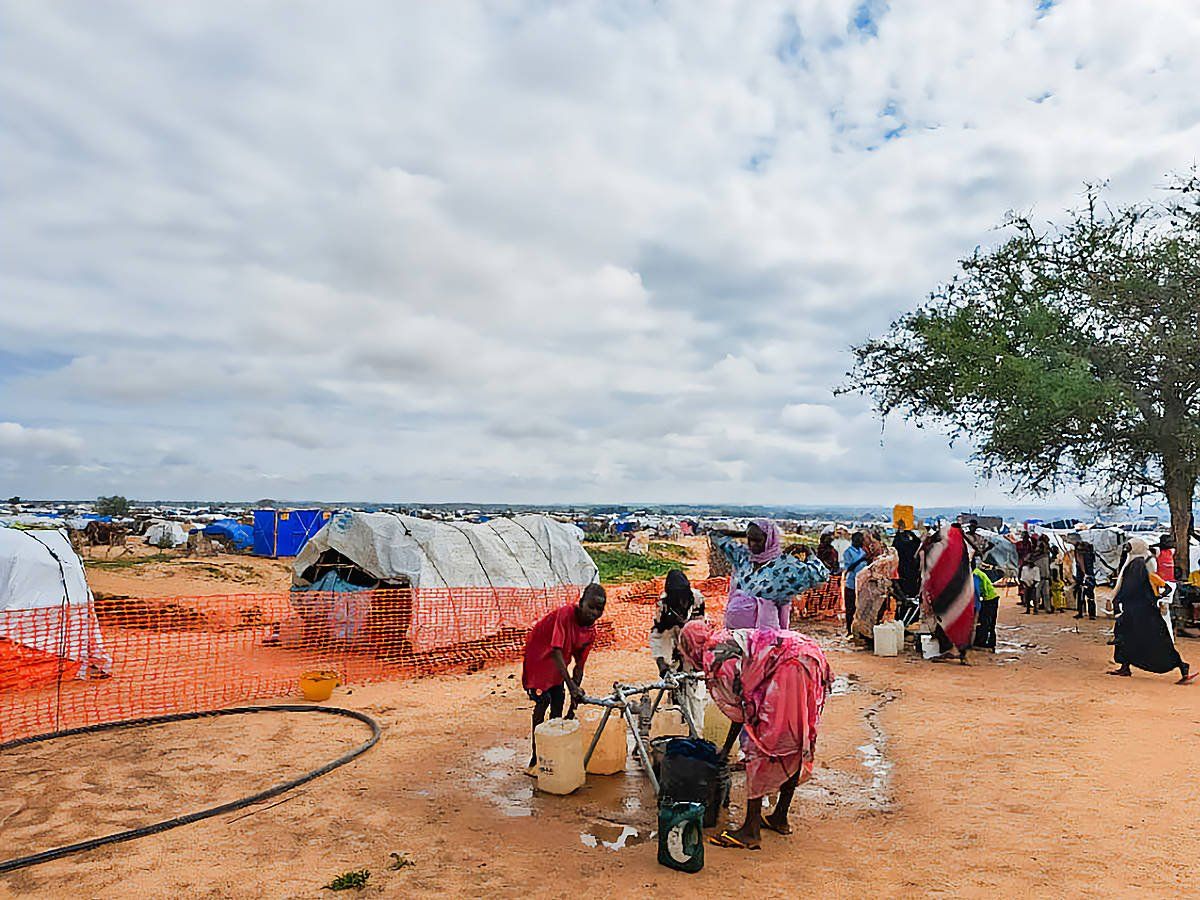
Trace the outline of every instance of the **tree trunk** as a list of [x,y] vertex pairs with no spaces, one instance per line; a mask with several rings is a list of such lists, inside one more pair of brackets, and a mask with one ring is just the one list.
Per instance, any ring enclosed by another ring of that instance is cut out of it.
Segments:
[[1171,517],[1171,532],[1175,542],[1175,564],[1182,572],[1185,580],[1192,570],[1192,561],[1190,557],[1190,533],[1192,522],[1192,505],[1197,479],[1194,474],[1168,471],[1165,481],[1165,490]]

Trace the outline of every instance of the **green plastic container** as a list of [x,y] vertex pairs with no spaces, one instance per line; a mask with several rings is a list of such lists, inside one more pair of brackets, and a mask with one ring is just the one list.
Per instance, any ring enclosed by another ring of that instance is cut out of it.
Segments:
[[704,805],[690,802],[667,802],[660,806],[658,824],[658,862],[666,867],[687,873],[700,872],[704,864],[704,845],[702,828],[705,811]]

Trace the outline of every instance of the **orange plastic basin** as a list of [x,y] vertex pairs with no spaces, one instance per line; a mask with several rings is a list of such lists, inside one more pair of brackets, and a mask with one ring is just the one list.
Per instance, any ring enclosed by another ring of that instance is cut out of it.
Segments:
[[339,677],[336,672],[326,671],[310,671],[302,674],[299,680],[300,688],[305,699],[312,701],[324,701],[330,699],[333,689],[339,684]]

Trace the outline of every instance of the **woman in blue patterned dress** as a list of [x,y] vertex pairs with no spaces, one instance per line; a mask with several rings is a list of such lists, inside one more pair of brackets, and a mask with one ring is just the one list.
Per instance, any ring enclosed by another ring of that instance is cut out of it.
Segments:
[[729,561],[732,567],[729,597],[723,626],[728,629],[755,628],[785,630],[790,627],[791,600],[798,594],[827,580],[830,575],[825,565],[802,547],[797,548],[800,558],[783,552],[780,530],[772,520],[756,518],[746,530],[746,545],[734,540],[727,531],[711,536],[712,543]]

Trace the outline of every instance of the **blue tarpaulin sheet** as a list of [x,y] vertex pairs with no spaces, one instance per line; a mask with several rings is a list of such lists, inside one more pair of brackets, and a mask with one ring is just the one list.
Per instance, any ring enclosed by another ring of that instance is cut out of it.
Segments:
[[331,513],[318,509],[301,510],[254,510],[253,542],[255,555],[275,557],[293,557],[328,521]]
[[254,531],[250,526],[244,525],[232,519],[225,519],[211,523],[202,529],[205,535],[222,537],[230,541],[237,550],[244,550],[254,545]]

